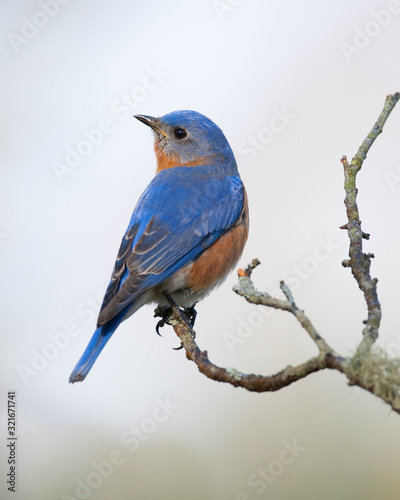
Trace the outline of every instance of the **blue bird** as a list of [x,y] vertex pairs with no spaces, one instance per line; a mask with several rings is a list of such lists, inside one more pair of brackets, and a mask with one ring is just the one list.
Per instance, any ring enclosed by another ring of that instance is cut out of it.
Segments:
[[85,351],[72,372],[69,381],[73,383],[84,380],[102,350],[118,326],[145,304],[155,303],[162,307],[170,305],[172,301],[180,307],[191,308],[225,280],[240,258],[247,239],[249,225],[247,197],[231,147],[220,128],[204,115],[194,111],[175,111],[159,118],[142,115],[134,116],[153,130],[157,167],[156,174],[139,199],[131,217],[127,230],[122,240],[109,284],[100,311],[96,329]]

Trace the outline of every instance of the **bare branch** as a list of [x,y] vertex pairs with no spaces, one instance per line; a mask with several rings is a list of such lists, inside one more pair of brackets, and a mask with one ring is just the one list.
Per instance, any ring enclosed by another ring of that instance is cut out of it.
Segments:
[[361,229],[361,223],[356,199],[358,191],[356,184],[356,177],[361,168],[369,150],[376,139],[382,132],[383,126],[400,97],[400,92],[387,96],[384,107],[373,128],[363,142],[349,165],[346,156],[342,157],[341,161],[343,165],[345,178],[344,187],[346,195],[344,200],[348,221],[346,225],[342,227],[347,229],[350,241],[349,260],[343,262],[344,267],[350,267],[353,275],[364,295],[367,304],[368,316],[363,333],[363,340],[357,349],[368,352],[378,337],[381,315],[381,308],[377,293],[377,279],[370,276],[370,267],[373,254],[364,254],[362,248],[362,239],[369,239],[369,234],[364,233]]
[[254,304],[263,305],[289,312],[293,314],[301,325],[307,332],[311,338],[317,345],[320,353],[328,353],[335,354],[333,350],[319,334],[309,319],[302,310],[297,307],[294,301],[291,293],[287,285],[282,280],[280,283],[281,288],[288,300],[282,300],[273,297],[264,292],[260,292],[256,290],[250,278],[246,276],[240,276],[237,284],[232,288],[237,294],[242,296],[249,302]]
[[[350,358],[342,357],[333,350],[316,329],[303,310],[299,309],[288,286],[282,280],[279,285],[286,299],[278,299],[256,289],[251,279],[252,272],[260,263],[256,258],[245,270],[238,269],[239,281],[234,287],[234,291],[251,303],[291,312],[319,349],[318,355],[295,367],[289,366],[274,375],[244,374],[233,368],[223,368],[214,364],[209,360],[207,352],[200,349],[195,341],[193,329],[184,320],[177,307],[172,307],[172,315],[165,321],[173,327],[185,350],[188,358],[196,363],[200,372],[212,379],[256,392],[267,392],[276,391],[315,372],[328,368],[336,370],[346,375],[349,385],[356,385],[375,395],[390,406],[396,412],[400,414],[400,359],[391,359],[373,345],[378,336],[381,317],[381,309],[377,294],[377,279],[370,276],[370,267],[373,254],[364,254],[362,248],[362,239],[369,239],[369,234],[363,233],[356,200],[357,196],[356,177],[361,168],[369,150],[380,133],[393,108],[400,98],[400,93],[387,96],[383,110],[373,128],[361,145],[350,164],[345,156],[341,160],[344,168],[345,184],[345,203],[348,222],[340,228],[347,230],[350,241],[349,259],[342,262],[344,267],[350,267],[353,275],[364,295],[368,311],[368,318],[363,333],[363,338],[354,356]],[[157,308],[155,315],[163,315]]]
[[188,327],[182,320],[175,310],[167,321],[174,329],[182,344],[186,351],[187,358],[193,361],[197,364],[199,371],[211,379],[216,381],[228,383],[236,387],[242,387],[253,392],[271,392],[276,391],[291,384],[296,381],[314,372],[327,368],[333,368],[338,370],[344,372],[343,364],[343,360],[337,359],[329,353],[323,353],[295,367],[289,366],[274,375],[266,376],[251,374],[245,374],[233,368],[226,368],[220,367],[214,364],[209,360],[207,351],[201,351],[194,339]]

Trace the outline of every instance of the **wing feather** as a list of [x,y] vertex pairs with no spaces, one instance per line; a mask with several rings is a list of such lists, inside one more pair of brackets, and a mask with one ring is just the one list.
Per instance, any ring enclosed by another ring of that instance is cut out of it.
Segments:
[[[244,196],[244,189],[239,176],[204,178],[204,173],[196,178],[192,172],[201,168],[182,167],[161,171],[152,181],[142,196],[134,210],[128,229],[122,241],[108,288],[101,309],[98,321],[98,327],[110,320],[135,300],[140,294],[164,281],[187,263],[197,257],[206,248],[211,245],[237,221],[242,211]],[[187,170],[186,175],[182,175],[182,170]],[[179,175],[175,174],[176,169]]]

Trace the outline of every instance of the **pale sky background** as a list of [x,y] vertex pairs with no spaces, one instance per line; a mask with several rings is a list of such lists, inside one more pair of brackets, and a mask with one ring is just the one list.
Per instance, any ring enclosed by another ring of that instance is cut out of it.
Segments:
[[[102,295],[108,283],[118,248],[136,201],[153,176],[155,165],[151,131],[131,117],[135,112],[158,116],[177,109],[194,109],[210,117],[223,129],[234,151],[250,200],[251,235],[240,263],[243,267],[255,256],[263,262],[253,276],[258,289],[273,292],[283,277],[292,282],[294,297],[329,343],[344,355],[352,354],[359,342],[367,307],[349,270],[340,266],[348,251],[347,234],[338,227],[346,222],[341,155],[352,157],[380,113],[386,95],[400,90],[400,2],[375,0],[282,2],[257,0],[133,1],[3,1],[0,19],[2,73],[0,98],[2,119],[0,201],[0,281],[2,290],[0,408],[1,498],[80,499],[284,500],[399,499],[400,418],[372,395],[346,385],[345,377],[335,372],[317,373],[274,394],[254,394],[206,379],[182,352],[171,350],[179,342],[171,328],[164,328],[162,339],[156,335],[152,307],[146,307],[120,326],[83,384],[68,385],[68,376],[92,336]],[[215,363],[245,372],[270,374],[317,354],[315,346],[291,316],[251,306],[230,290],[237,279],[234,272],[218,291],[198,305],[197,341]],[[371,151],[358,180],[360,212],[364,231],[372,234],[364,249],[375,254],[371,275],[378,277],[383,314],[380,344],[400,353],[399,301],[400,111],[397,107]],[[17,391],[18,429],[18,495],[6,491],[6,398],[9,390]],[[134,428],[140,428],[140,439],[133,437]]]

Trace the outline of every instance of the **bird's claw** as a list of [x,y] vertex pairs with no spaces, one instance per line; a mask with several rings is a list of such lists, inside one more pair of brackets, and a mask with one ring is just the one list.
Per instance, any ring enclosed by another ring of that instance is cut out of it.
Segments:
[[[188,308],[179,308],[169,294],[165,293],[164,294],[171,305],[169,306],[157,306],[154,312],[154,317],[161,316],[161,320],[159,320],[156,326],[156,331],[159,336],[162,336],[159,330],[161,328],[167,324],[170,317],[174,312],[175,308],[175,312],[179,313],[180,319],[185,323],[192,333],[193,339],[197,336],[193,328],[197,316],[197,312],[195,309],[195,304]],[[182,343],[179,347],[173,348],[175,350],[179,350],[184,347]]]
[[158,306],[155,311],[155,316],[161,316],[161,318],[158,322],[156,326],[156,333],[160,336],[162,336],[159,330],[160,328],[164,327],[167,322],[168,318],[171,316],[172,312],[173,312],[172,307],[168,306]]
[[165,321],[166,320],[162,319],[158,321],[156,327],[156,331],[157,335],[162,336],[159,330],[161,328],[164,326],[165,326]]

